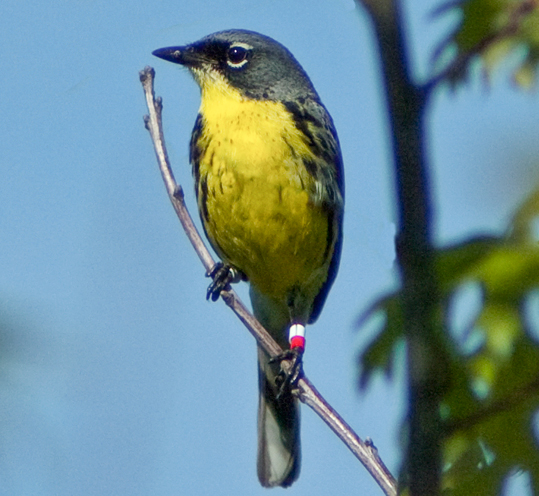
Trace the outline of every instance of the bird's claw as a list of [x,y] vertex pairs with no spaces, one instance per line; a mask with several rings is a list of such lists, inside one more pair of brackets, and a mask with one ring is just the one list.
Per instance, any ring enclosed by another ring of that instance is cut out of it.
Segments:
[[241,278],[240,273],[233,267],[218,261],[207,275],[213,279],[207,290],[206,299],[208,300],[217,301],[220,295],[221,291],[226,290],[230,288],[230,284],[239,281]]
[[279,391],[277,395],[277,399],[283,396],[286,392],[290,392],[297,384],[299,380],[303,375],[303,371],[302,360],[304,349],[299,347],[294,347],[270,359],[270,363],[280,363],[284,361],[289,361],[290,365],[289,370],[285,371],[282,367],[276,378],[276,386],[278,387]]

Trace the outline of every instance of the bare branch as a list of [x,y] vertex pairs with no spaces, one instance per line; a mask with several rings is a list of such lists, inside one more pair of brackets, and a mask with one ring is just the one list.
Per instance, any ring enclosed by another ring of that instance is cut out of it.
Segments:
[[187,236],[204,266],[208,274],[215,264],[215,263],[210,253],[205,246],[194,224],[185,204],[183,190],[176,182],[172,171],[165,146],[164,137],[162,126],[162,102],[161,98],[155,99],[153,87],[153,81],[155,74],[154,68],[146,67],[140,74],[140,79],[143,86],[149,113],[144,119],[145,125],[150,133],[162,177],[169,197]]
[[[160,97],[156,102],[153,87],[153,82],[155,73],[152,67],[146,67],[140,73],[140,79],[142,83],[149,111],[149,116],[145,116],[145,124],[151,136],[161,172],[169,197],[187,235],[204,266],[207,273],[214,265],[214,261],[197,231],[184,203],[183,192],[180,186],[176,184],[169,162],[164,142],[161,117],[162,103]],[[365,467],[387,496],[396,496],[397,492],[395,479],[379,457],[376,450],[371,442],[365,444],[350,427],[325,400],[305,376],[299,381],[297,395],[301,401],[312,408],[346,445]],[[234,312],[255,338],[260,346],[273,357],[283,352],[279,346],[248,310],[233,290],[220,293],[224,301]]]
[[402,287],[402,306],[407,347],[408,386],[409,392],[409,437],[405,462],[411,496],[436,496],[440,494],[441,460],[441,424],[438,407],[447,373],[444,339],[438,320],[439,297],[434,268],[434,253],[432,245],[432,207],[428,166],[425,152],[424,113],[426,101],[426,92],[412,81],[405,34],[402,24],[401,2],[397,0],[355,0],[367,9],[375,32],[385,91],[387,115],[391,130],[391,140],[398,219],[396,249]]

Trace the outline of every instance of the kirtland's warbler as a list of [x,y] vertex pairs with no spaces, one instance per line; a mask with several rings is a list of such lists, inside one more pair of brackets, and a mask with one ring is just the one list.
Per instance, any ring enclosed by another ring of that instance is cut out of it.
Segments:
[[[199,211],[207,237],[223,263],[216,272],[209,293],[215,299],[234,273],[250,282],[250,293],[254,314],[279,344],[291,354],[300,367],[304,345],[304,326],[317,320],[336,275],[341,254],[344,193],[342,157],[334,124],[305,71],[286,48],[269,37],[247,30],[229,30],[212,34],[191,45],[158,49],[152,53],[165,60],[183,65],[189,69],[201,89],[201,105],[191,138],[190,151]],[[262,486],[290,486],[297,478],[300,470],[299,405],[288,387],[283,388],[280,379],[280,363],[269,361],[269,356],[259,348],[258,476]]]

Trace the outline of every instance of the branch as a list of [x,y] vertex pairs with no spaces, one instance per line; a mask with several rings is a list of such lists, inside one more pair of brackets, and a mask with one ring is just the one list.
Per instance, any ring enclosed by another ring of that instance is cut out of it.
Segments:
[[425,152],[424,113],[426,101],[425,91],[412,82],[399,0],[355,0],[366,8],[372,20],[377,42],[385,91],[388,118],[391,128],[395,188],[397,197],[398,224],[396,245],[402,288],[402,301],[407,350],[409,401],[408,419],[409,433],[405,468],[411,496],[437,496],[440,492],[441,460],[441,423],[439,415],[439,404],[447,373],[445,349],[438,312],[439,298],[434,268],[434,256],[432,244],[431,205],[428,170]]
[[530,396],[539,393],[539,378],[536,378],[524,386],[512,391],[504,397],[497,399],[487,406],[478,409],[472,414],[466,417],[451,420],[445,423],[444,428],[444,435],[448,437],[455,434],[457,431],[473,429],[477,425],[496,416],[507,412],[517,407],[530,400]]
[[[153,68],[147,67],[139,73],[150,114],[144,118],[145,124],[150,133],[163,179],[170,199],[184,229],[196,252],[208,273],[213,267],[215,263],[199,234],[186,208],[182,188],[175,181],[169,162],[164,142],[161,117],[162,111],[162,98],[155,100],[153,82],[155,73]],[[396,496],[397,492],[395,479],[379,457],[372,442],[363,442],[351,428],[325,400],[304,375],[299,381],[297,394],[300,400],[314,410],[361,462],[387,496]],[[232,289],[221,293],[223,299],[255,338],[260,346],[273,357],[283,353],[281,348],[247,309]]]
[[[483,53],[494,44],[501,41],[506,38],[516,35],[521,26],[524,19],[538,7],[538,0],[523,0],[519,3],[514,5],[512,10],[508,14],[507,23],[492,33],[481,40],[467,51],[459,54],[449,65],[438,74],[432,77],[424,86],[425,93],[429,94],[441,83],[447,80],[455,80],[461,77],[466,70],[472,58]],[[439,53],[442,49],[446,47],[448,42],[446,41],[434,54]]]

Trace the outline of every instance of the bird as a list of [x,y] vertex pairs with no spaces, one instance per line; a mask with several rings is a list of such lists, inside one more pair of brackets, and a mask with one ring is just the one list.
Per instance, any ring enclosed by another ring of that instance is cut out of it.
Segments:
[[300,418],[299,403],[293,392],[294,383],[301,374],[301,361],[305,345],[305,326],[317,320],[337,274],[342,250],[344,199],[344,175],[342,155],[335,126],[306,72],[287,48],[272,38],[250,30],[233,29],[213,33],[189,45],[165,47],[154,51],[153,55],[188,69],[201,89],[201,103],[190,141],[190,161],[193,171],[198,208],[204,230],[211,245],[221,260],[210,273],[214,280],[208,290],[208,297],[215,300],[231,281],[247,280],[254,315],[285,351],[281,358],[293,358],[294,378],[283,373],[279,359],[273,359],[258,346],[259,384],[257,473],[263,487],[289,486],[298,478],[300,470]]

